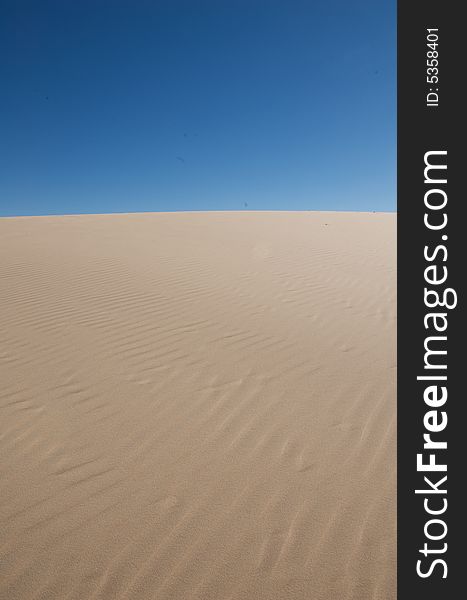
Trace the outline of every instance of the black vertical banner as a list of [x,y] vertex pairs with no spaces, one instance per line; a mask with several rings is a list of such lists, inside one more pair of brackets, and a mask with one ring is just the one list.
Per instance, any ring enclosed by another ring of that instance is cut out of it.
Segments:
[[466,68],[461,59],[467,55],[461,14],[462,3],[426,1],[422,2],[399,2],[398,7],[398,600],[466,598],[465,531],[463,512],[467,507],[463,492],[466,473],[467,420],[462,419],[467,398],[460,380],[464,367],[463,329],[461,322],[464,304],[463,281],[467,259],[466,194],[461,188],[461,179],[467,171],[462,164],[466,153],[460,145],[466,121],[461,106]]

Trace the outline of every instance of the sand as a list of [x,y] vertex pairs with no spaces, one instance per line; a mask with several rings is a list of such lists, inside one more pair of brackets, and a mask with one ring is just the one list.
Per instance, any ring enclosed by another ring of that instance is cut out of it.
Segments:
[[286,212],[214,212],[10,218],[0,219],[0,419],[0,599],[5,600],[139,599],[172,600],[388,600],[395,599],[396,555],[395,238],[395,214]]

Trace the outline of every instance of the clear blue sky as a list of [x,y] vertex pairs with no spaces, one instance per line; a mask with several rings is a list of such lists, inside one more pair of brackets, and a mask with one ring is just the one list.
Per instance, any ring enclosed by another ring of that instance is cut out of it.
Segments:
[[396,0],[190,0],[103,0],[0,1],[0,215],[12,215],[187,210],[241,210],[247,209],[333,210],[396,210]]

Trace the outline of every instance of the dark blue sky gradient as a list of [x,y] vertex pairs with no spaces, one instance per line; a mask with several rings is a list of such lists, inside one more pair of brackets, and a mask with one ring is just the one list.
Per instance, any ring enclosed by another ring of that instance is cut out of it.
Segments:
[[395,210],[396,74],[395,1],[382,0],[308,0],[127,1],[75,0],[29,2],[0,0],[0,66],[2,83],[0,97],[0,215],[50,214],[188,210],[240,210],[247,209],[316,210]]

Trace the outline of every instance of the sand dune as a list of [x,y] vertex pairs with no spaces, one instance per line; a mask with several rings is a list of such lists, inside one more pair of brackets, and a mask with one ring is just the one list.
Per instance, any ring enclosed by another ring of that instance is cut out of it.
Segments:
[[0,416],[0,464],[2,475],[0,506],[0,598],[4,600],[141,599],[170,600],[390,600],[395,598],[395,416],[395,214],[237,212],[71,216],[0,219]]

